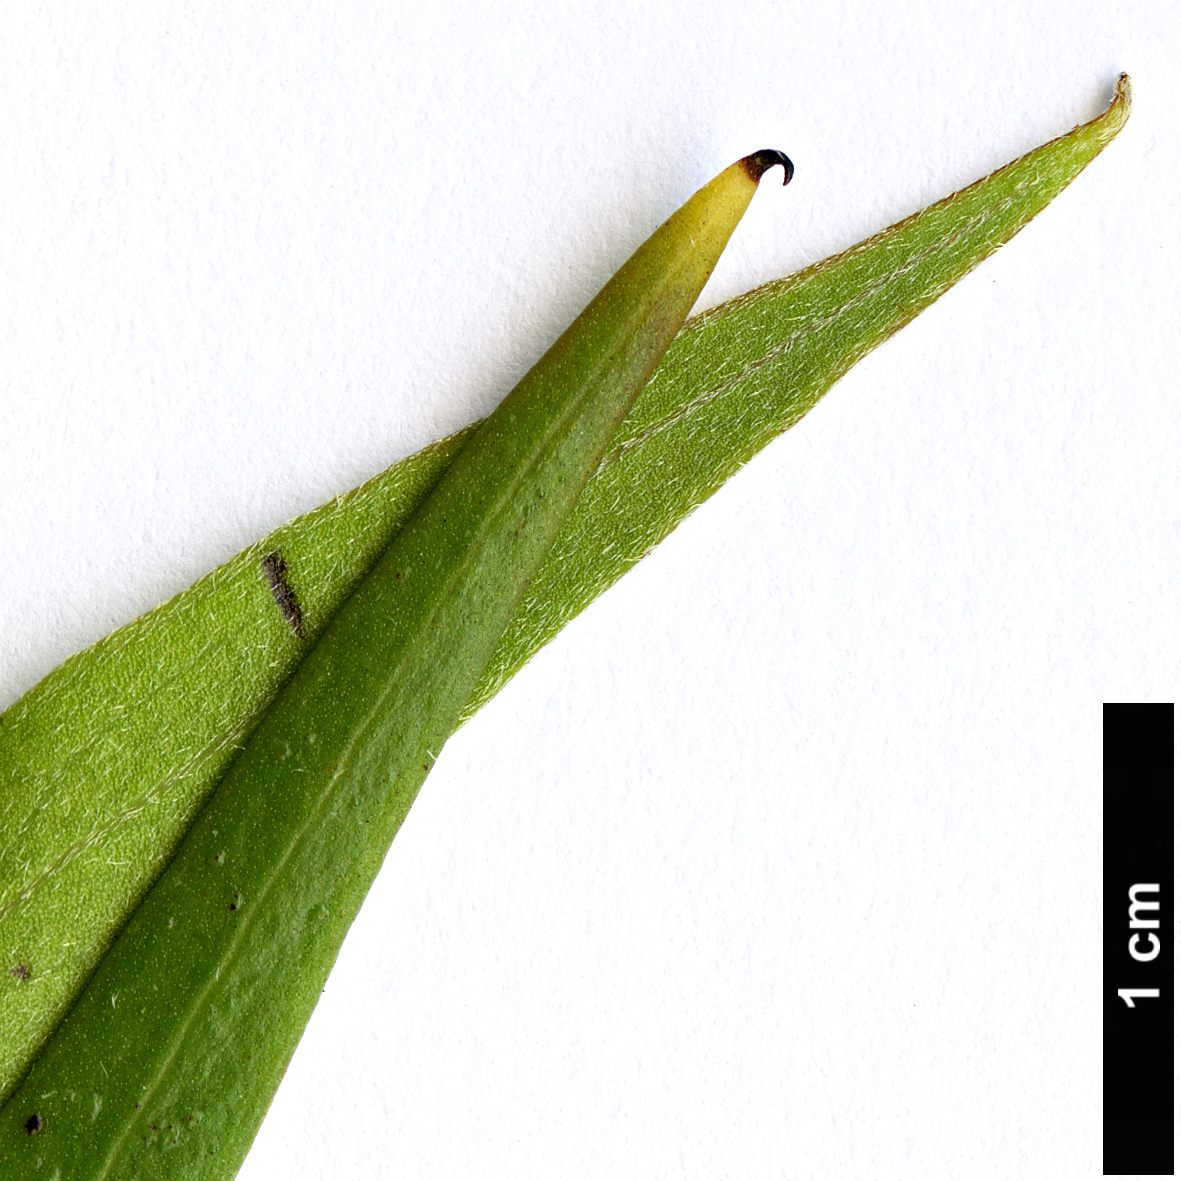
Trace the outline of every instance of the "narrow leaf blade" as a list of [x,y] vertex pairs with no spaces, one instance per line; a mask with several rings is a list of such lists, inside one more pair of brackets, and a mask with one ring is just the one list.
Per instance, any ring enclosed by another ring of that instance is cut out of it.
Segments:
[[[170,601],[68,660],[0,717],[0,1097],[10,1092],[129,912],[157,874],[261,710],[290,675],[301,656],[449,463],[467,435],[462,431],[395,465],[360,488],[277,530]],[[568,621],[620,576],[767,443],[800,419],[854,363],[908,322],[1042,210],[1116,135],[1130,112],[1130,87],[1123,77],[1105,114],[849,250],[707,313],[686,325],[632,410],[529,590],[468,709],[469,716]],[[262,561],[278,550],[302,610],[302,638],[277,609]]]

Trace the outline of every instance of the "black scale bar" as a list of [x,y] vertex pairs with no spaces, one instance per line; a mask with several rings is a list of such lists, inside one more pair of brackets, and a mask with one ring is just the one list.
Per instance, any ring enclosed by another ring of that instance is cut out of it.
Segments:
[[1173,790],[1174,706],[1170,704],[1105,704],[1103,715],[1104,758],[1103,935],[1103,1175],[1173,1175],[1173,913]]

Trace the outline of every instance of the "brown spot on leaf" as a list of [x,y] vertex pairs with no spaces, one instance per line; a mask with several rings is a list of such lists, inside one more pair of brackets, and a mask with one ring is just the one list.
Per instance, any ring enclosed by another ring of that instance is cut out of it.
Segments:
[[279,550],[274,550],[264,556],[260,564],[277,605],[284,618],[296,635],[302,638],[303,634],[301,607],[295,594],[286,578],[288,568]]

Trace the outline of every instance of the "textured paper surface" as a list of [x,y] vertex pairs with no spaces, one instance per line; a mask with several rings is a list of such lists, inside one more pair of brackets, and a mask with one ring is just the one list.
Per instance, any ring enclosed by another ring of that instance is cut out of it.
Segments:
[[789,189],[765,185],[704,296],[710,304],[843,248],[1101,111],[1120,69],[1132,73],[1137,106],[1122,136],[1033,226],[875,354],[554,643],[446,747],[361,914],[241,1176],[245,1177],[1078,1177],[1099,1175],[1100,703],[1178,699],[1179,415],[1175,369],[1180,20],[1168,4],[911,4],[480,5],[446,0],[434,5],[108,6],[88,17],[58,3],[9,21],[0,97],[3,390],[0,413],[0,709],[71,653],[172,594],[274,526],[492,407],[634,247],[700,183],[753,148],[782,147],[798,169]]

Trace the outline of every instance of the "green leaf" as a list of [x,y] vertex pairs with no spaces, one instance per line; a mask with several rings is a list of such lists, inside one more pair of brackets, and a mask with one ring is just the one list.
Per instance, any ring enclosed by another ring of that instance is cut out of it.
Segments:
[[[630,408],[692,308],[768,167],[793,168],[785,155],[768,149],[740,159],[695,193],[640,246],[469,439],[266,709],[162,872],[128,920],[0,1113],[0,1161],[81,1177],[231,1177],[247,1152],[355,917],[438,752],[453,733],[506,623]],[[303,615],[281,554],[273,550],[261,563],[279,615],[298,637]]]
[[[63,664],[0,717],[0,1093],[8,1094],[171,852],[254,721],[335,611],[450,462],[467,433],[461,432],[403,461],[351,493],[277,530],[176,597]],[[640,558],[767,442],[799,420],[849,367],[916,315],[1035,216],[1113,138],[1128,116],[1131,89],[1123,77],[1105,114],[849,250],[698,317],[683,329],[616,436],[506,633],[468,710],[473,712],[569,620]],[[278,608],[262,562],[277,550],[303,612],[299,637]]]

